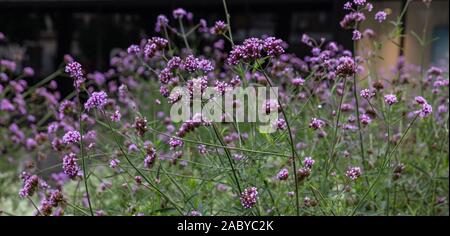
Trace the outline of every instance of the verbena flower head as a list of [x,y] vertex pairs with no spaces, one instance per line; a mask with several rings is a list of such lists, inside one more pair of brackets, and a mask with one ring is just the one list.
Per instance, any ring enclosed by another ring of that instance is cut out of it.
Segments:
[[278,177],[276,178],[280,180],[284,180],[288,179],[289,175],[288,169],[286,168],[281,169],[279,172],[278,172],[276,177]]
[[131,54],[136,55],[134,54],[139,54],[140,50],[140,47],[137,45],[133,45],[135,44],[131,45],[130,45],[127,50],[128,53]]
[[77,160],[76,154],[72,153],[69,154],[64,156],[63,159],[63,168],[64,172],[69,178],[73,179],[78,176],[79,171],[80,169],[76,162]]
[[432,113],[433,110],[431,105],[427,103],[425,103],[421,105],[421,109],[418,112],[419,116],[422,118],[424,118],[428,116]]
[[116,169],[115,168],[120,164],[120,160],[116,159],[112,159],[114,160],[111,160],[109,164],[110,168]]
[[187,17],[187,11],[182,8],[178,8],[174,10],[172,14],[173,14],[173,18],[176,19],[181,19],[185,17],[186,15]]
[[398,102],[398,100],[396,96],[397,95],[391,94],[387,94],[389,95],[385,95],[384,98],[385,103],[389,105],[392,105]]
[[353,33],[352,40],[355,40],[356,41],[361,39],[362,37],[362,35],[360,31],[356,30],[354,30]]
[[74,86],[77,88],[79,88],[85,80],[85,79],[81,64],[75,61],[72,61],[67,64],[65,68],[65,72],[68,73],[71,78],[74,79]]
[[29,197],[33,195],[35,191],[38,186],[39,180],[39,178],[35,175],[30,176],[30,175],[26,173],[22,173],[22,176],[21,176],[24,183],[23,187],[22,188],[19,192],[19,196],[22,197]]
[[79,143],[81,140],[81,136],[79,132],[77,131],[69,131],[63,136],[62,140],[64,144],[68,144]]
[[362,173],[361,168],[359,167],[348,167],[347,171],[346,172],[346,176],[353,181],[354,181],[360,177]]
[[346,76],[351,76],[356,73],[357,67],[356,63],[355,62],[352,57],[347,56],[343,56],[338,59],[338,65],[336,69],[336,73],[337,75]]
[[93,92],[87,101],[84,105],[85,109],[89,111],[92,109],[94,109],[103,110],[103,108],[108,102],[108,97],[106,93],[107,92],[101,91],[99,92]]
[[163,16],[162,14],[157,17],[157,22],[155,24],[155,31],[157,32],[161,32],[161,29],[167,26],[169,22],[168,18],[164,15]]
[[369,89],[364,89],[360,91],[360,96],[368,100],[369,100],[373,97],[375,96],[375,92],[374,92]]
[[219,20],[220,21],[216,21],[214,26],[211,29],[211,34],[218,35],[225,33],[227,30],[227,23],[226,25],[223,21]]
[[361,124],[366,125],[370,124],[372,120],[371,120],[370,116],[369,116],[365,114],[361,114],[360,116],[360,120]]
[[386,20],[387,16],[387,13],[384,11],[380,11],[376,13],[375,16],[375,20],[381,23]]
[[362,6],[366,4],[366,0],[353,0],[354,4],[358,6]]
[[304,162],[303,160],[303,165],[306,167],[311,169],[313,165],[315,162],[314,158],[313,160],[312,157],[305,157]]
[[321,120],[316,118],[312,118],[312,119],[309,124],[309,127],[315,130],[320,129],[324,126],[325,126],[325,122]]
[[257,201],[259,197],[259,194],[256,187],[249,187],[245,189],[241,194],[240,201],[241,199],[241,204],[245,209],[249,209],[256,205]]

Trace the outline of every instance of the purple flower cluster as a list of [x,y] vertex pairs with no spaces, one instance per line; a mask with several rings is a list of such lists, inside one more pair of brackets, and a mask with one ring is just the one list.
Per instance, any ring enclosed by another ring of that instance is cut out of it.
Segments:
[[385,95],[384,98],[385,103],[391,106],[392,105],[398,102],[397,96],[393,94],[387,94],[389,95]]
[[242,45],[235,45],[230,53],[229,57],[228,57],[227,61],[229,65],[237,65],[241,61],[246,62],[250,62],[254,60],[262,58],[264,54],[268,56],[275,57],[280,55],[284,53],[285,46],[283,41],[279,39],[273,37],[269,37],[264,40],[257,38],[249,38],[245,40]]
[[362,173],[362,171],[360,167],[348,167],[346,172],[346,176],[351,180],[354,181],[360,177]]
[[424,118],[428,116],[432,113],[432,109],[433,110],[431,105],[427,103],[427,102],[423,97],[419,96],[418,96],[414,99],[417,104],[421,106],[421,109],[415,112],[422,118]]
[[85,80],[85,79],[81,64],[75,61],[72,61],[67,64],[65,68],[65,72],[68,73],[71,78],[74,79],[74,85],[76,89],[80,88],[80,87]]
[[220,35],[226,32],[227,30],[227,24],[226,24],[222,21],[218,20],[220,21],[216,21],[214,26],[212,27],[210,31],[212,35],[213,34],[216,35]]
[[276,177],[278,177],[276,178],[280,180],[284,180],[288,179],[289,173],[287,168],[284,168],[282,169],[278,172]]
[[81,136],[79,132],[77,131],[69,131],[63,136],[62,140],[64,144],[68,144],[79,143],[81,140]]
[[63,159],[63,168],[64,172],[69,178],[73,179],[78,176],[79,171],[80,169],[76,162],[77,160],[76,154],[72,153],[69,154],[64,156]]
[[316,118],[312,118],[312,119],[309,124],[309,127],[315,130],[320,129],[325,126],[325,122],[321,120]]
[[25,197],[29,197],[33,195],[37,187],[39,182],[39,178],[35,175],[30,176],[29,174],[24,172],[21,176],[23,183],[24,183],[22,188],[19,192],[20,197],[24,198]]
[[375,96],[375,92],[374,92],[369,89],[364,89],[360,91],[360,96],[368,100],[369,100],[373,97]]
[[381,23],[386,20],[387,16],[387,13],[384,11],[380,11],[376,13],[375,16],[375,20],[379,22],[380,23]]
[[107,92],[101,91],[99,92],[93,92],[87,101],[84,105],[85,109],[89,111],[92,109],[95,109],[102,110],[104,106],[108,103],[108,97],[106,93]]
[[356,73],[357,69],[357,66],[355,62],[352,57],[347,56],[343,56],[338,59],[338,65],[336,69],[336,73],[337,75],[346,76],[351,76]]
[[163,49],[167,46],[168,42],[166,39],[158,37],[152,37],[152,38],[148,40],[148,41],[144,47],[144,54],[146,58],[151,58],[155,56],[156,52]]
[[245,209],[249,209],[256,205],[257,201],[259,197],[259,194],[256,187],[248,187],[241,193],[241,197],[240,198],[241,204]]

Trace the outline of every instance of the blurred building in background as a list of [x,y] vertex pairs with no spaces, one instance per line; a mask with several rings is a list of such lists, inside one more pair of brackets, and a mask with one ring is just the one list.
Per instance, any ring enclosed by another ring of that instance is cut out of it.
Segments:
[[[23,50],[27,50],[29,57],[25,58],[27,63],[35,68],[37,73],[43,75],[50,73],[61,63],[64,54],[68,53],[74,56],[89,70],[95,69],[102,70],[107,69],[111,50],[115,48],[125,48],[132,43],[137,43],[142,38],[154,35],[154,26],[157,15],[162,14],[170,15],[173,9],[181,7],[193,12],[196,20],[204,17],[210,25],[216,20],[225,18],[222,0],[153,0],[149,1],[137,0],[0,0],[0,32],[4,32],[10,41],[17,42],[26,49],[18,48],[17,56],[23,55]],[[345,0],[227,0],[230,13],[235,40],[240,41],[249,36],[273,35],[287,41],[290,45],[289,51],[304,55],[308,49],[300,43],[301,34],[306,33],[315,38],[324,37],[338,42],[348,48],[352,49],[351,32],[339,28],[339,22],[345,13],[342,9]],[[399,55],[403,55],[411,62],[419,64],[420,45],[409,33],[413,31],[421,35],[426,15],[430,16],[426,33],[428,37],[439,37],[439,39],[428,45],[424,51],[424,63],[436,62],[448,56],[448,0],[433,0],[428,13],[422,0],[416,0],[411,5],[404,18],[407,36],[402,40],[398,40],[393,43],[388,41],[382,51],[384,60],[381,64],[393,65]],[[372,1],[377,9],[389,8],[392,12],[388,19],[394,20],[407,0],[376,0]],[[362,27],[370,27],[380,35],[389,31],[389,27],[372,21]],[[406,50],[402,53],[396,45],[405,45]]]

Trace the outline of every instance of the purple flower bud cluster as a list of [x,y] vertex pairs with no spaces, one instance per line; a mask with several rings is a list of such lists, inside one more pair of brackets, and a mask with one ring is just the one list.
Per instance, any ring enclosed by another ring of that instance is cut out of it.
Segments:
[[393,94],[387,94],[389,95],[385,95],[384,98],[385,103],[389,105],[390,106],[398,102],[397,96]]
[[144,47],[143,51],[146,58],[151,58],[155,56],[156,52],[163,49],[167,46],[168,42],[166,39],[158,37],[151,37],[153,38],[149,39]]
[[34,193],[35,192],[39,182],[39,178],[35,175],[30,176],[28,173],[24,172],[21,175],[22,180],[24,184],[23,185],[22,189],[19,192],[19,196],[23,198],[26,197],[31,197]]
[[216,21],[214,26],[211,28],[210,33],[216,35],[220,35],[226,32],[227,32],[227,28],[228,26],[223,21],[219,20],[220,21]]
[[79,143],[81,140],[81,136],[79,132],[77,131],[69,131],[63,136],[62,140],[64,144],[68,144]]
[[157,32],[161,32],[161,29],[167,27],[169,22],[168,18],[164,15],[163,16],[162,14],[157,17],[157,20],[155,24],[155,31]]
[[336,69],[336,74],[339,75],[346,77],[347,76],[351,76],[356,73],[357,69],[357,66],[355,62],[352,57],[347,56],[343,56],[338,59],[338,65]]
[[375,96],[375,92],[374,92],[369,89],[364,89],[360,91],[360,96],[368,100],[369,100]]
[[415,102],[422,107],[421,108],[421,109],[416,111],[415,113],[419,115],[422,118],[424,118],[428,116],[432,113],[432,109],[433,110],[431,105],[427,103],[427,102],[423,97],[419,96],[415,97]]
[[173,149],[174,149],[178,147],[182,147],[184,144],[182,140],[174,138],[170,138],[169,143],[169,144],[172,150]]
[[93,92],[87,101],[84,105],[85,109],[89,111],[92,109],[104,110],[103,109],[103,108],[108,102],[108,97],[106,93],[107,92],[101,91],[99,92]]
[[386,20],[387,16],[387,13],[384,11],[380,11],[376,13],[375,16],[375,20],[379,22],[380,23],[381,23]]
[[309,124],[309,127],[315,130],[320,129],[325,126],[325,122],[321,120],[316,118],[312,118],[312,119]]
[[137,135],[141,137],[143,137],[145,133],[146,133],[148,129],[147,124],[147,119],[144,117],[139,117],[139,116],[135,118],[134,127]]
[[289,175],[288,169],[286,168],[281,169],[279,172],[278,172],[276,177],[277,177],[278,180],[284,180],[288,179]]
[[71,61],[73,62],[68,63],[65,68],[65,72],[68,73],[71,78],[74,79],[74,87],[78,89],[82,85],[85,80],[85,79],[81,64],[75,61]]
[[269,37],[264,40],[257,38],[249,38],[245,40],[241,45],[235,45],[230,53],[229,57],[228,57],[227,61],[229,65],[237,65],[240,61],[247,62],[247,63],[257,59],[259,59],[266,55],[268,56],[275,57],[280,55],[284,53],[285,46],[283,41],[279,39],[273,37]]
[[241,204],[245,209],[249,209],[256,205],[257,201],[259,197],[259,194],[256,187],[248,187],[241,193],[241,197],[240,198]]
[[372,121],[370,117],[371,116],[369,116],[366,114],[361,114],[360,116],[360,120],[361,124],[366,125],[370,124]]
[[348,167],[346,172],[346,176],[351,180],[354,181],[360,177],[362,173],[362,171],[360,167]]
[[78,176],[79,171],[80,169],[76,162],[77,160],[76,154],[72,153],[69,154],[64,156],[63,159],[63,170],[66,175],[67,176],[72,179],[73,179]]

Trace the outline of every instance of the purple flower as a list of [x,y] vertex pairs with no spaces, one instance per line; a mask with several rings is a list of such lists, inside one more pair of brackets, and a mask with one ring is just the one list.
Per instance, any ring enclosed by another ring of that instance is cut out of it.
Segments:
[[375,20],[381,23],[385,20],[386,20],[387,16],[387,13],[383,11],[380,11],[376,13],[375,16]]
[[0,104],[0,111],[14,111],[15,109],[14,105],[7,99],[5,98],[3,99],[1,99]]
[[147,154],[144,160],[144,167],[149,169],[152,168],[153,165],[156,158],[156,152],[152,153],[154,154]]
[[63,159],[63,170],[66,175],[70,178],[73,179],[77,176],[80,169],[76,162],[77,160],[76,156],[74,153],[70,153],[70,154],[64,156]]
[[202,214],[198,211],[194,210],[194,211],[189,212],[188,215],[189,216],[202,216]]
[[360,31],[356,30],[353,31],[352,40],[355,40],[356,41],[361,39],[362,37],[362,35]]
[[372,90],[366,89],[364,89],[360,91],[360,96],[368,100],[369,100],[373,97],[375,96],[375,92],[370,91]]
[[119,110],[116,110],[110,117],[110,119],[114,122],[120,122],[121,118],[121,115]]
[[182,147],[184,143],[183,142],[182,140],[173,138],[170,138],[169,143],[170,147],[173,149],[177,147]]
[[219,35],[225,33],[227,30],[227,26],[223,21],[219,20],[220,21],[216,21],[214,27],[212,27],[210,32],[212,33],[210,34]]
[[90,97],[84,105],[85,109],[89,110],[88,111],[95,108],[95,109],[102,110],[103,108],[107,103],[107,94],[103,91],[99,91],[101,92],[93,92]]
[[85,79],[81,64],[75,61],[72,61],[68,63],[65,68],[65,72],[68,73],[71,78],[74,79],[74,84],[76,88],[79,88],[81,85],[85,80]]
[[306,157],[303,162],[303,165],[307,168],[311,169],[314,163],[315,163],[315,159],[314,161],[311,157]]
[[259,197],[258,194],[259,194],[256,187],[248,187],[250,188],[246,188],[241,194],[240,201],[241,201],[241,205],[246,209],[252,208],[256,203]]
[[289,174],[289,173],[287,168],[284,168],[282,169],[278,172],[276,177],[278,178],[276,179],[282,180],[286,180],[288,178]]
[[131,45],[130,45],[127,50],[128,54],[134,54],[134,55],[139,53],[140,51],[140,49],[138,45],[133,45],[135,44]]
[[25,67],[23,70],[23,72],[24,76],[29,77],[31,77],[35,75],[35,73],[33,69],[34,68],[29,67]]
[[120,161],[121,160],[116,159],[112,159],[114,160],[111,160],[109,164],[110,168],[113,168],[114,169],[119,165]]
[[77,143],[81,141],[81,136],[79,132],[77,131],[68,131],[63,137],[62,139],[64,144],[70,144]]
[[371,123],[371,119],[370,116],[369,116],[365,114],[361,114],[360,116],[360,120],[361,124],[366,125],[370,124]]
[[421,105],[423,106],[422,107],[420,111],[419,109],[419,116],[422,118],[424,118],[428,116],[432,113],[432,106],[426,103]]
[[361,6],[362,6],[366,4],[366,0],[354,0],[352,1],[356,4],[354,5]]
[[186,9],[185,11],[183,8],[178,8],[174,10],[172,14],[173,14],[174,19],[181,19],[187,15]]
[[360,167],[348,167],[348,168],[346,172],[346,176],[353,181],[354,181],[360,177],[362,172]]
[[421,96],[416,96],[415,99],[414,99],[417,104],[422,105],[427,103],[427,101]]
[[321,120],[316,118],[312,118],[312,119],[309,124],[309,127],[315,130],[320,129],[325,125],[325,122]]
[[25,197],[29,197],[33,195],[38,185],[39,179],[36,175],[31,176],[25,172],[21,175],[24,184],[22,188],[19,192],[20,197],[24,198]]
[[352,8],[352,3],[350,2],[346,2],[343,7],[344,10],[351,10]]
[[396,95],[392,94],[387,94],[389,95],[385,95],[384,98],[385,103],[389,104],[387,105],[392,105],[398,102]]
[[276,128],[280,130],[285,130],[287,127],[286,121],[284,119],[280,118],[278,120],[277,118],[276,124]]
[[155,31],[157,32],[161,32],[161,28],[166,27],[168,25],[169,21],[165,15],[160,15],[157,17],[157,21],[155,25]]
[[347,56],[343,56],[338,59],[338,65],[336,69],[336,73],[337,75],[346,76],[352,76],[356,71],[357,67],[354,60],[351,57]]
[[207,152],[206,145],[201,144],[201,145],[198,146],[198,152],[202,155],[206,154]]
[[263,47],[266,52],[268,56],[278,56],[284,53],[285,52],[284,47],[284,43],[281,39],[277,39],[274,37],[269,37],[264,40]]

